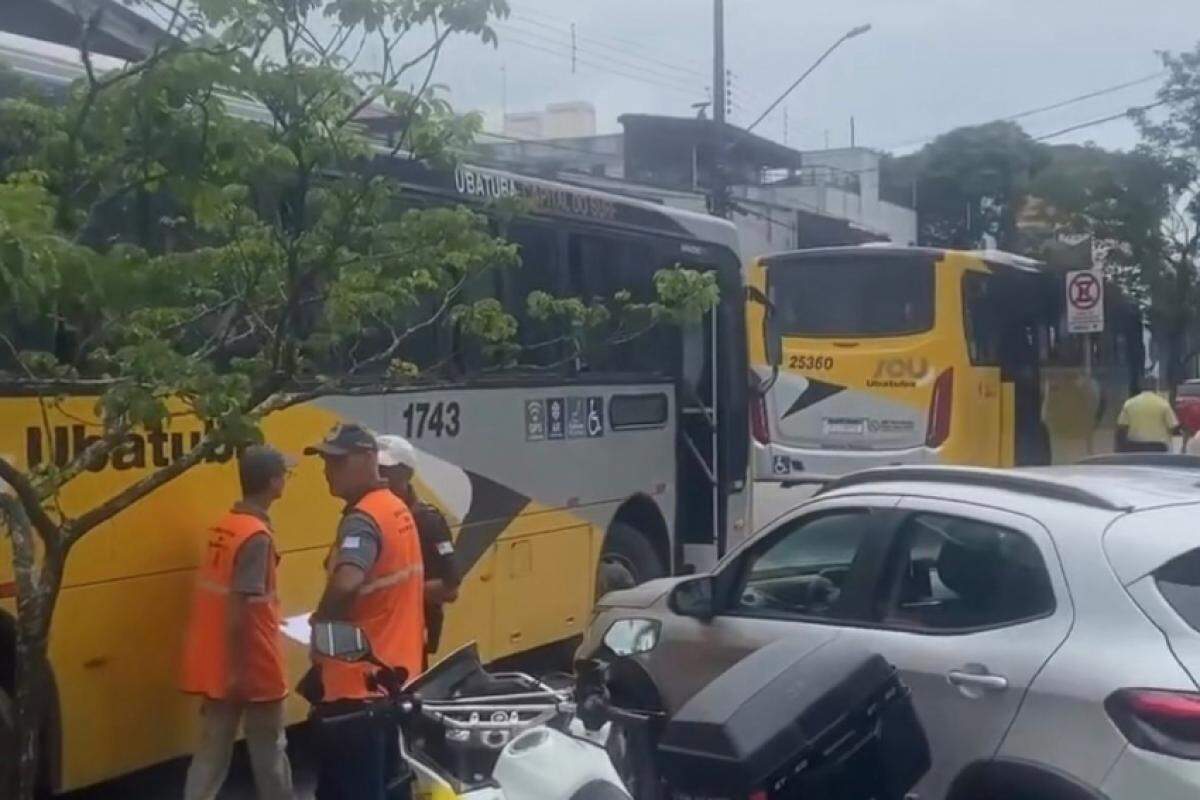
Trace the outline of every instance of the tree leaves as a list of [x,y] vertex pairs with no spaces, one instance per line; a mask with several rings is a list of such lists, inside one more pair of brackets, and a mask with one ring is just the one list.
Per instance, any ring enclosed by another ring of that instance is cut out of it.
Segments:
[[887,162],[888,174],[882,177],[886,184],[899,172],[915,176],[919,201],[919,238],[924,245],[969,248],[981,247],[985,236],[991,237],[1001,249],[1013,249],[1016,236],[1016,214],[1031,178],[1049,162],[1048,148],[1034,141],[1014,122],[997,122],[956,129],[938,138],[915,155]]

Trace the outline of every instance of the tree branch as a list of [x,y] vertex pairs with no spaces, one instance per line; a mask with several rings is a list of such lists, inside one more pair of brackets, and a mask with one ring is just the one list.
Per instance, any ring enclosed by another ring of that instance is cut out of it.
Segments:
[[347,374],[351,376],[359,374],[368,367],[392,360],[398,350],[403,343],[417,333],[437,323],[449,310],[468,281],[469,275],[464,275],[455,285],[448,290],[439,307],[430,317],[406,329],[403,333],[397,334],[393,333],[393,341],[387,348],[353,367]]
[[178,477],[209,455],[216,444],[214,435],[210,432],[205,434],[197,446],[169,465],[145,477],[110,497],[63,526],[63,537],[68,546],[72,545],[92,529],[144,497]]
[[11,487],[32,524],[47,547],[60,547],[62,543],[60,539],[60,528],[46,512],[42,504],[42,499],[28,476],[14,466],[5,457],[0,456],[0,479]]
[[[448,28],[436,37],[433,43],[422,53],[393,70],[390,65],[391,59],[391,51],[403,38],[399,37],[390,47],[385,46],[385,64],[381,82],[379,87],[373,91],[366,93],[362,100],[344,117],[338,127],[342,127],[357,118],[360,113],[378,99],[386,88],[394,88],[403,74],[409,69],[425,60],[432,54],[439,52],[443,44],[453,30]],[[436,65],[436,56],[433,63]]]

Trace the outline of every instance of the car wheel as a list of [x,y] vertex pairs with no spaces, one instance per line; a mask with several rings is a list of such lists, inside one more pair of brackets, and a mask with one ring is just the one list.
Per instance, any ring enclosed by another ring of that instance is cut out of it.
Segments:
[[605,541],[598,568],[596,597],[600,597],[609,592],[630,588],[652,579],[663,577],[666,573],[660,557],[651,543],[638,529],[617,521],[611,526]]

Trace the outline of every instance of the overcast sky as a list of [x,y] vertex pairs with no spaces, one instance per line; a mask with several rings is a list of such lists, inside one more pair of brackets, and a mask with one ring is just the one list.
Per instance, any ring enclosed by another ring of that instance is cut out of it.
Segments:
[[[1190,49],[1200,38],[1200,0],[843,0],[839,3],[798,0],[727,0],[727,67],[734,72],[735,123],[748,124],[831,43],[856,24],[871,23],[873,31],[845,44],[758,128],[762,134],[783,141],[783,107],[788,111],[788,143],[804,148],[847,145],[851,117],[856,118],[858,144],[891,150],[909,150],[927,138],[954,127],[1004,117],[1154,74],[1162,68],[1154,51]],[[711,72],[712,9],[710,0],[510,0],[514,14],[497,26],[502,41],[498,51],[466,40],[447,48],[436,78],[449,86],[455,107],[484,110],[490,130],[499,131],[502,111],[536,110],[551,102],[585,100],[596,106],[600,132],[620,130],[616,117],[627,112],[691,114],[691,103],[705,99]],[[1153,99],[1156,82],[1145,83],[1021,121],[1032,134],[1039,135],[1112,114]],[[1059,142],[1092,140],[1107,147],[1129,147],[1137,138],[1130,122],[1118,121],[1053,140]],[[577,28],[576,72],[570,70],[570,24]]]

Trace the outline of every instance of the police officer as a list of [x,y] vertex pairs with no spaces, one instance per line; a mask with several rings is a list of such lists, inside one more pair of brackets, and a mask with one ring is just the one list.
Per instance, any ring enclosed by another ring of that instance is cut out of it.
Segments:
[[[306,449],[304,454],[321,456],[330,492],[346,503],[327,562],[327,584],[313,619],[348,622],[364,630],[376,660],[405,672],[410,678],[420,673],[424,655],[424,574],[416,526],[406,504],[390,491],[379,475],[377,443],[373,434],[360,424],[337,425],[320,443]],[[387,752],[395,730],[363,715],[318,725],[318,800],[383,800],[386,793]],[[364,662],[349,663],[314,656],[314,665],[319,674],[318,716],[341,716],[383,696],[381,690],[371,688],[367,678],[376,668]]]
[[449,526],[442,512],[436,507],[417,498],[412,482],[416,472],[416,452],[410,442],[402,437],[393,435],[378,436],[380,473],[394,493],[404,501],[412,513],[417,527],[425,572],[426,655],[437,653],[444,620],[443,606],[456,600],[460,583],[460,575],[455,559],[454,547]]

